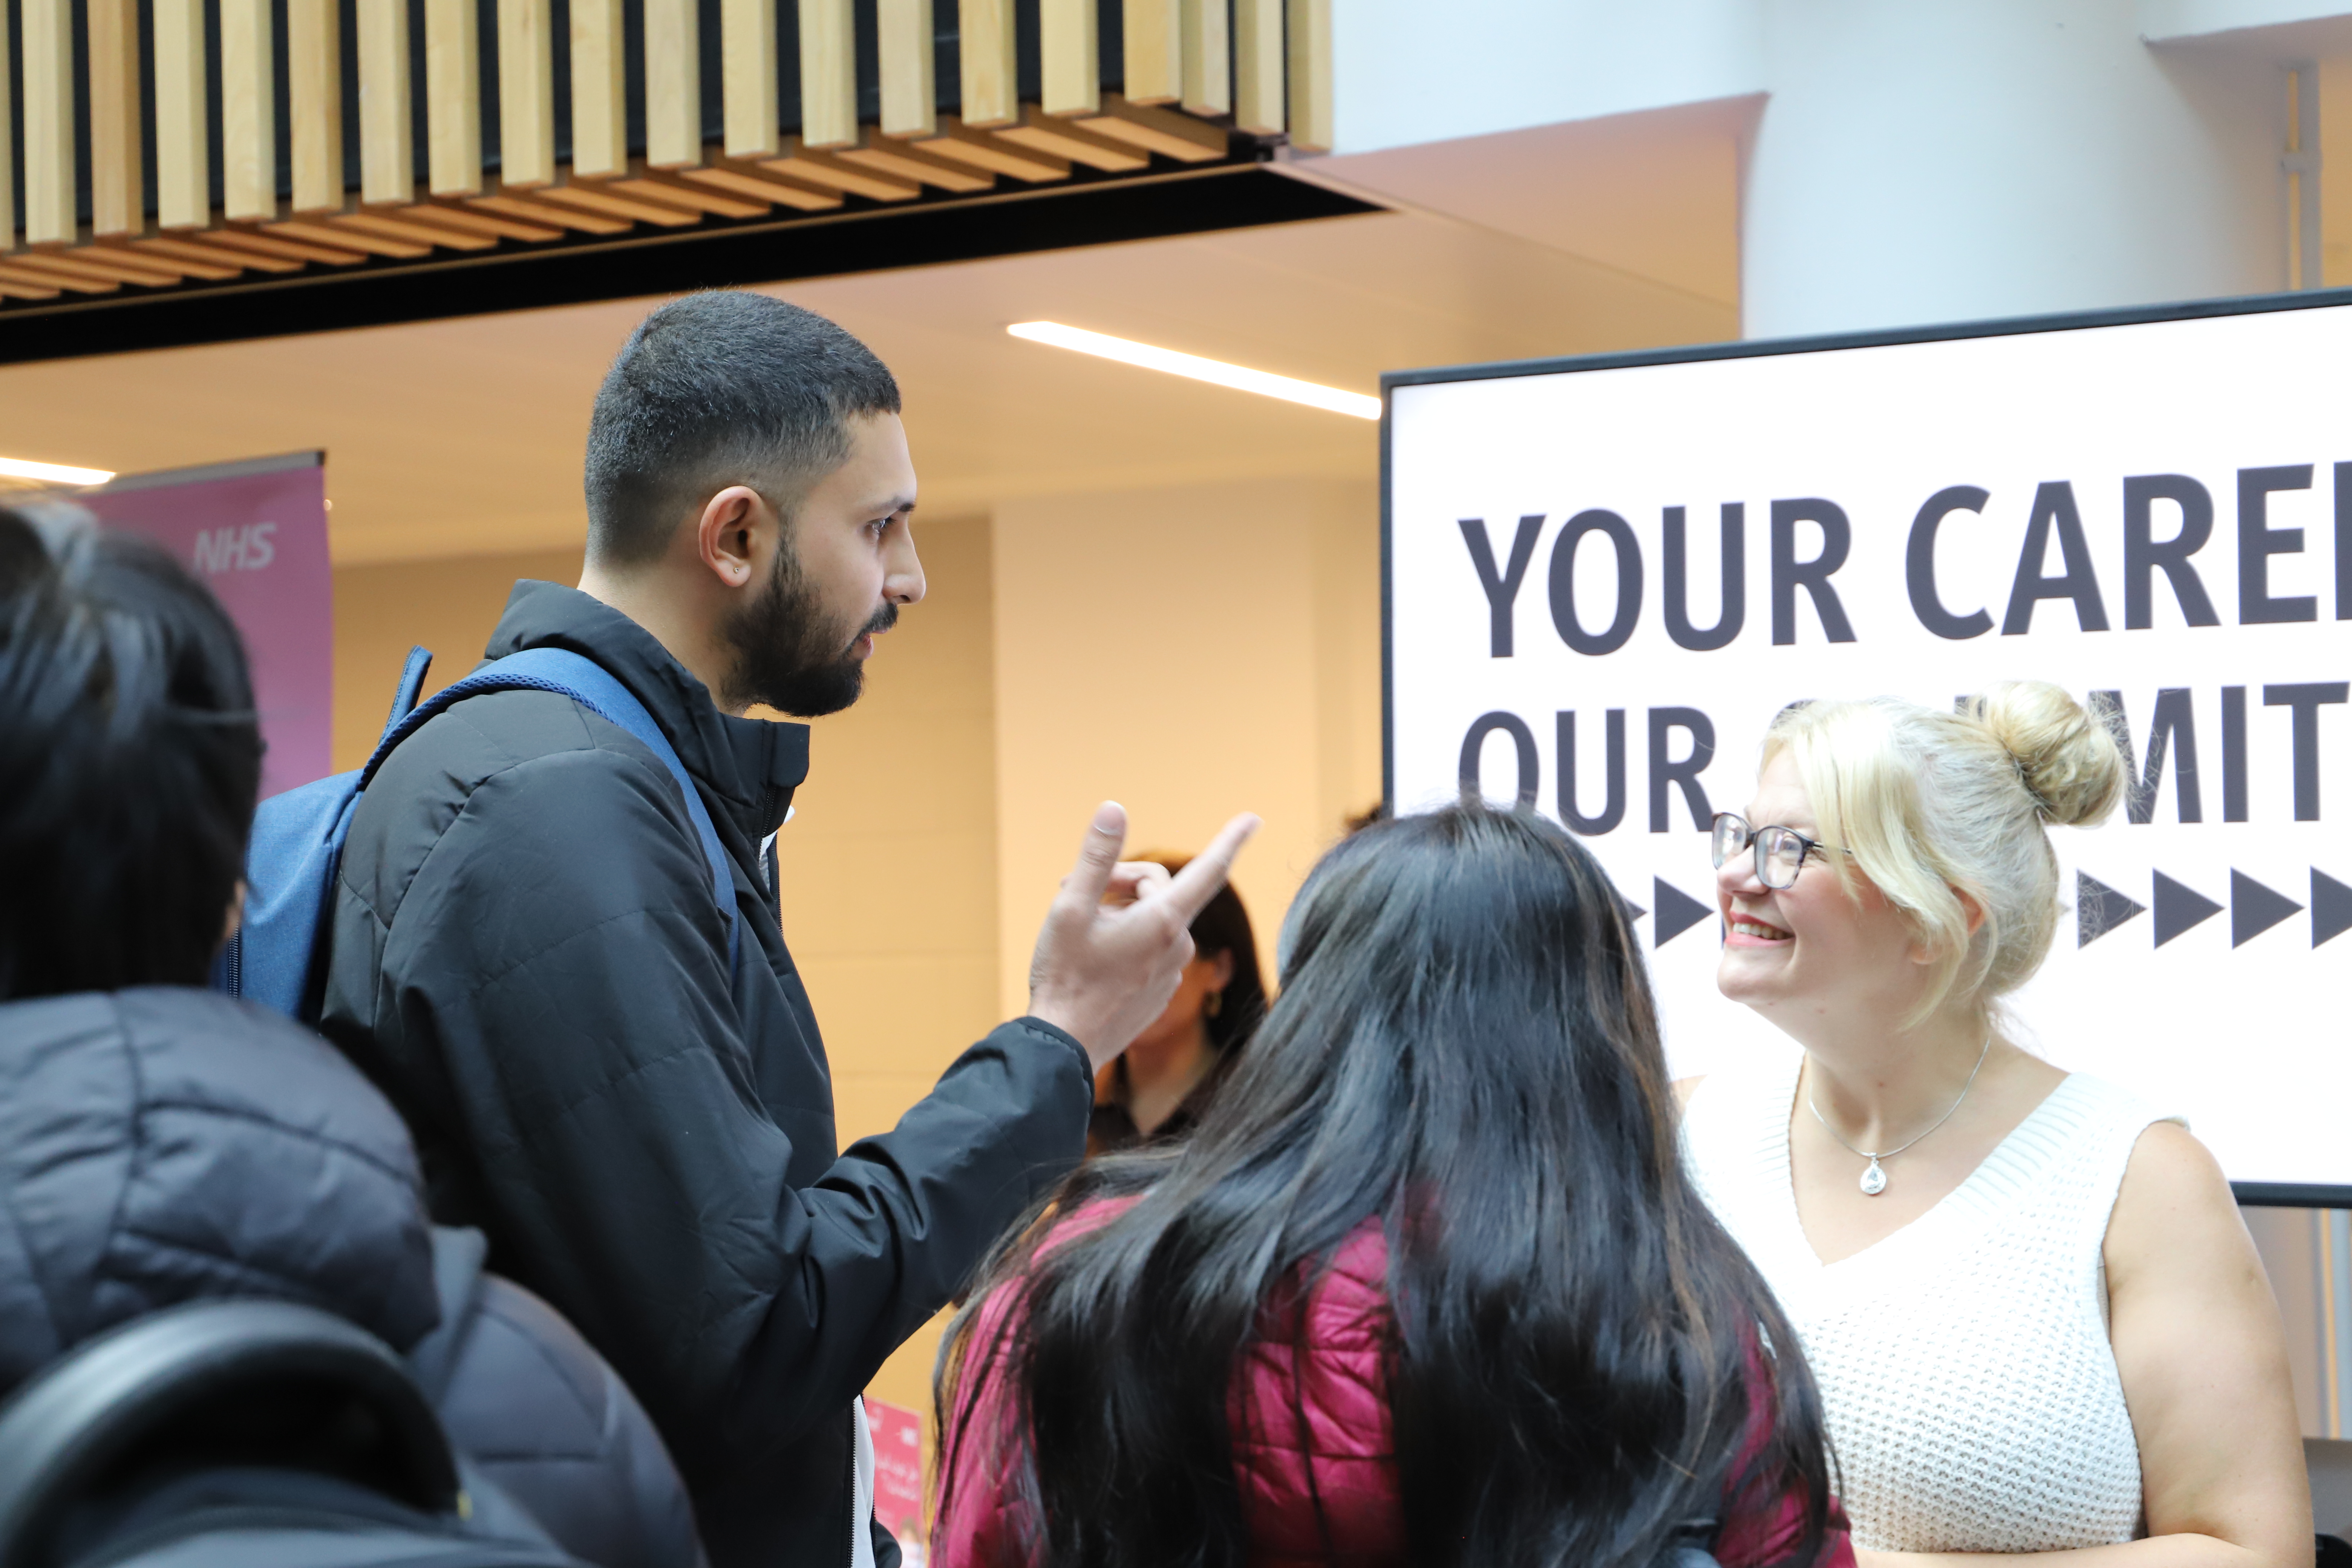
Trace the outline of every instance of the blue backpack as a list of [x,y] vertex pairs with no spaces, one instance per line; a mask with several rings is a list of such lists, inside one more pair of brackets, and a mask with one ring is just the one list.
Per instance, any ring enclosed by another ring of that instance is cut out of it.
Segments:
[[709,866],[714,897],[728,926],[730,973],[737,965],[740,945],[732,878],[714,826],[688,773],[649,712],[622,684],[592,660],[570,651],[543,647],[525,650],[488,664],[418,704],[432,655],[419,647],[408,656],[383,733],[365,766],[278,794],[258,805],[248,846],[244,919],[214,966],[213,988],[268,1005],[305,1024],[316,1024],[321,1009],[325,972],[321,937],[343,848],[360,796],[389,754],[433,717],[467,698],[501,690],[539,689],[563,695],[627,731],[652,751],[676,780]]

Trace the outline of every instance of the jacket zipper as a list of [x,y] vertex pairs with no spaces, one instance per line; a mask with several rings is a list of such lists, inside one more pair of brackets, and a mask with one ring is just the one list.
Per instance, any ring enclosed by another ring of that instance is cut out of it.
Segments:
[[856,1451],[855,1423],[857,1418],[857,1410],[854,1405],[848,1415],[853,1425],[845,1458],[845,1489],[849,1505],[847,1510],[849,1528],[845,1536],[843,1568],[853,1568],[856,1561],[856,1532],[858,1527],[856,1477]]

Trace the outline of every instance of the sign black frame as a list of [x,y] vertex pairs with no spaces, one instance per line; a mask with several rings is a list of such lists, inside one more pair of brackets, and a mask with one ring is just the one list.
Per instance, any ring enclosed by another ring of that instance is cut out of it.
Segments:
[[[1382,373],[1380,430],[1380,586],[1381,692],[1382,799],[1392,804],[1395,796],[1392,563],[1392,392],[1400,387],[1783,355],[2142,325],[2272,312],[2352,306],[2352,287],[2179,301],[2157,305],[2054,313],[1789,338],[1732,341],[1575,356],[1534,358]],[[2242,1206],[2352,1208],[2352,1185],[2232,1182],[2232,1193]]]

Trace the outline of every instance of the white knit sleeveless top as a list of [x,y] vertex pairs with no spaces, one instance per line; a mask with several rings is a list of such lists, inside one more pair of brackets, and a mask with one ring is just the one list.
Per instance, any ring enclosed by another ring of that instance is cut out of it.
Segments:
[[1794,1051],[1706,1079],[1688,1103],[1682,1125],[1688,1165],[1715,1212],[1764,1274],[1798,1333],[1822,1395],[1842,1500],[1858,1549],[1904,1552],[2032,1552],[2128,1542],[2141,1531],[2142,1485],[2137,1446],[2109,1339],[2103,1240],[2128,1158],[2141,1131],[2160,1117],[2124,1090],[2078,1073],[2069,1076],[1958,1188],[1913,1223],[1854,1256],[1824,1267],[1803,1234],[1794,1201],[1787,1138],[1802,1054]]

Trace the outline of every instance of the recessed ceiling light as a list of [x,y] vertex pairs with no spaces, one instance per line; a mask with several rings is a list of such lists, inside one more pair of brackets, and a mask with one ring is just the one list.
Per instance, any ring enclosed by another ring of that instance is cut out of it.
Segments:
[[18,458],[0,458],[0,476],[49,483],[70,485],[92,485],[104,483],[115,477],[114,471],[45,463]]
[[1008,333],[1019,338],[1370,420],[1380,419],[1382,405],[1379,398],[1045,321],[1010,324]]

